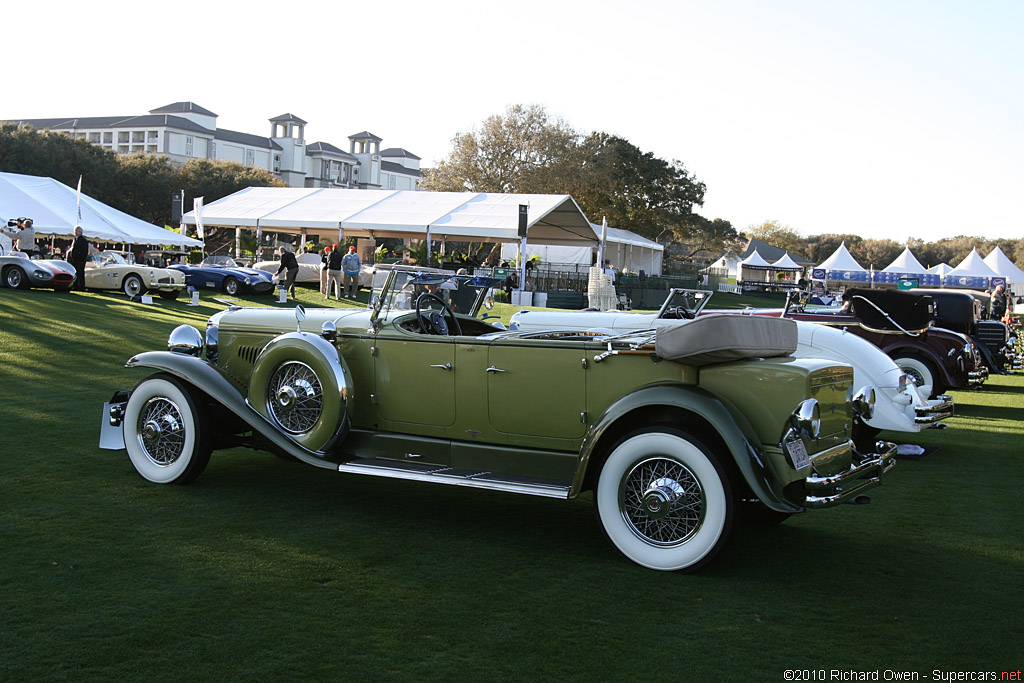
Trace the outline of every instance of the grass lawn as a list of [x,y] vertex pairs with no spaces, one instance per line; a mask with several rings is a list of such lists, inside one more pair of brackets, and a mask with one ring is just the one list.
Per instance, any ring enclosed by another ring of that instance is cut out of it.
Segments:
[[[102,402],[149,373],[123,368],[132,353],[165,348],[167,333],[180,322],[204,327],[207,316],[224,307],[205,292],[199,308],[161,300],[151,306],[130,303],[123,295],[0,290],[0,468],[0,681],[72,680],[576,680],[781,681],[790,669],[875,671],[916,670],[924,681],[935,671],[1017,671],[1024,640],[1024,457],[1024,376],[993,377],[981,391],[954,393],[958,411],[946,430],[884,437],[939,448],[921,460],[902,459],[867,505],[811,512],[769,529],[740,529],[713,565],[696,575],[665,574],[639,568],[620,558],[603,537],[589,499],[566,502],[499,493],[342,475],[242,449],[216,453],[204,475],[190,486],[158,486],[140,479],[123,453],[97,449]],[[320,305],[319,293],[300,289],[301,302]]]

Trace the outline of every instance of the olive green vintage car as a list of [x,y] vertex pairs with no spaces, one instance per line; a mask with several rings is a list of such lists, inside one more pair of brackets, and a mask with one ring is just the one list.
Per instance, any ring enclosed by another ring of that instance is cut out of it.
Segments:
[[100,446],[127,449],[132,464],[145,479],[159,483],[188,483],[202,472],[213,450],[243,445],[254,446],[334,471],[570,499],[592,490],[600,523],[612,544],[633,562],[658,570],[692,570],[709,561],[723,545],[741,508],[775,521],[796,512],[863,500],[894,462],[895,446],[879,441],[871,453],[857,452],[850,440],[852,424],[872,412],[874,389],[854,386],[851,366],[833,361],[791,357],[798,338],[792,320],[744,316],[709,316],[648,332],[613,336],[577,331],[513,332],[476,315],[497,280],[396,266],[378,273],[370,308],[364,310],[235,308],[213,315],[204,335],[185,325],[171,331],[168,351],[140,353],[126,364],[157,371],[130,391],[117,392],[107,406]]

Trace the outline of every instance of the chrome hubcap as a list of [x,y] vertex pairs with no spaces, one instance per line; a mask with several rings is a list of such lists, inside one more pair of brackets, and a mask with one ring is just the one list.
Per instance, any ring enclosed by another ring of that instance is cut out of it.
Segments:
[[291,361],[283,364],[274,371],[268,383],[268,405],[275,420],[284,430],[292,434],[302,434],[312,430],[320,418],[323,410],[323,390],[315,372],[306,364],[296,361]]
[[698,480],[690,470],[676,460],[662,457],[654,457],[639,462],[624,476],[620,489],[620,512],[628,527],[642,540],[653,545],[672,546],[681,544],[688,540],[699,530],[704,518],[706,498]]
[[140,413],[138,424],[139,443],[147,457],[156,465],[163,467],[173,464],[181,455],[184,449],[186,432],[180,410],[175,403],[164,397],[156,397],[147,401]]

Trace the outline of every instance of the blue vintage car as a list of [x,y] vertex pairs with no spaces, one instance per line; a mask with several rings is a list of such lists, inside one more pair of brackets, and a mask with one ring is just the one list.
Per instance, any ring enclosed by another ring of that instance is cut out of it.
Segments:
[[220,255],[211,255],[197,265],[185,264],[177,264],[169,267],[182,271],[186,278],[186,284],[197,289],[210,289],[221,290],[230,295],[246,292],[258,294],[271,293],[274,288],[271,274],[265,271],[239,266],[231,257]]

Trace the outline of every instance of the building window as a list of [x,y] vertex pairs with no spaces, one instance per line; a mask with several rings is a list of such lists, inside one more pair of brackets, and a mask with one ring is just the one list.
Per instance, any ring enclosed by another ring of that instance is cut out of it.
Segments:
[[131,138],[132,143],[143,143],[145,140],[145,135],[144,131],[133,131],[131,134]]
[[273,173],[280,173],[281,167],[281,154],[276,152],[273,156]]
[[185,155],[190,157],[194,156],[193,149],[193,144],[194,140],[193,136],[185,136]]
[[147,131],[147,141],[155,143],[158,139],[159,135],[158,131]]
[[389,189],[393,190],[396,189],[396,176],[392,175],[389,175]]
[[129,133],[126,131],[118,131],[118,144],[129,143]]
[[215,160],[216,156],[216,143],[215,141],[211,141],[210,146],[210,158]]
[[104,132],[102,135],[102,142],[105,144],[113,144],[113,132]]
[[100,137],[100,133],[88,133],[88,141],[91,143],[97,144],[101,141]]
[[254,149],[246,149],[246,165],[254,165]]
[[146,152],[150,154],[156,154],[158,150],[158,149],[157,145],[147,145],[146,148]]
[[129,146],[125,144],[126,145],[119,145],[117,150],[119,154],[128,154],[129,152]]

